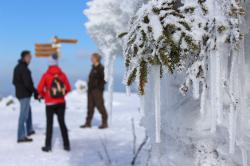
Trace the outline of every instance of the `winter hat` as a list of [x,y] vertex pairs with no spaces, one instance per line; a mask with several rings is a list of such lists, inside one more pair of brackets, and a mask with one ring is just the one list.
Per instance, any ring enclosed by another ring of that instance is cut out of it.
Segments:
[[58,65],[58,57],[59,59],[58,54],[54,53],[56,54],[52,54],[49,59],[49,65],[52,66]]

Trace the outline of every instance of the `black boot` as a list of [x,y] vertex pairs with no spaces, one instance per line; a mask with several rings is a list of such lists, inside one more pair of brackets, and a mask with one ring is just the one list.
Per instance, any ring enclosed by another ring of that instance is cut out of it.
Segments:
[[35,131],[32,131],[28,133],[28,137],[29,136],[35,135]]
[[69,152],[71,150],[70,146],[64,146],[64,150]]
[[26,138],[18,140],[17,143],[28,143],[33,141],[33,139],[26,137]]
[[51,147],[45,147],[47,146],[43,147],[42,146],[42,151],[45,152],[51,152],[52,151]]

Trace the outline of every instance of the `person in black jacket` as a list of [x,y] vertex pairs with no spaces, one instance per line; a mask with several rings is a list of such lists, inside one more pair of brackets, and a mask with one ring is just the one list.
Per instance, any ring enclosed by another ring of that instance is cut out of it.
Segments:
[[88,86],[88,108],[86,122],[84,125],[80,126],[82,128],[91,128],[91,123],[94,113],[95,106],[97,108],[99,112],[102,116],[102,123],[99,127],[100,129],[104,129],[108,127],[108,115],[104,104],[104,100],[103,95],[105,84],[106,83],[104,79],[104,68],[102,64],[100,63],[101,59],[101,57],[99,54],[95,53],[94,53],[91,58],[91,60],[93,64],[91,71],[89,75]]
[[20,112],[18,126],[18,135],[17,142],[19,143],[28,142],[32,142],[32,139],[28,138],[28,136],[32,136],[35,132],[33,128],[32,121],[32,116],[30,103],[31,97],[34,93],[36,98],[38,96],[35,87],[34,89],[34,84],[32,79],[31,72],[28,67],[31,61],[32,57],[30,51],[23,51],[21,54],[21,58],[18,63],[14,70],[13,79],[13,85],[15,86],[16,96],[18,99],[20,103]]

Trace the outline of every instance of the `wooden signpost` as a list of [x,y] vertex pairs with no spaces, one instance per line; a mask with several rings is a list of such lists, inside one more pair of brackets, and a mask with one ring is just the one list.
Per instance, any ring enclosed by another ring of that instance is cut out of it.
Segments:
[[50,55],[57,53],[55,54],[60,54],[60,50],[61,44],[75,44],[79,41],[75,39],[63,39],[56,37],[54,37],[52,43],[36,44],[35,45],[35,56],[38,57],[47,57],[52,56]]

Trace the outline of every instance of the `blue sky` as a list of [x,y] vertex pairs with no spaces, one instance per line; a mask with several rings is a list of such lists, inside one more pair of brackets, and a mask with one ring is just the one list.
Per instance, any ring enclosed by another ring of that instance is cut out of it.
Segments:
[[[34,54],[34,43],[48,43],[54,35],[64,38],[77,38],[80,42],[76,45],[63,45],[62,52],[61,66],[70,77],[72,83],[78,79],[86,79],[90,69],[89,56],[91,53],[97,50],[96,46],[89,36],[83,24],[88,20],[83,14],[83,11],[86,7],[87,0],[11,0],[1,0],[0,3],[0,94],[14,93],[11,83],[12,71],[16,64],[22,50],[26,49],[31,50]],[[34,56],[32,65],[30,67],[32,70],[36,84],[41,75],[47,68],[47,59],[35,58]],[[118,60],[116,67],[116,74],[120,81],[122,73],[122,65],[121,60]],[[116,89],[120,89],[119,85]]]

